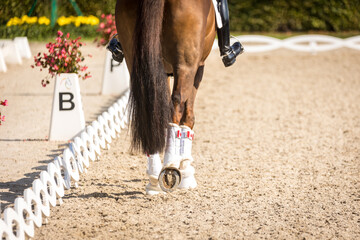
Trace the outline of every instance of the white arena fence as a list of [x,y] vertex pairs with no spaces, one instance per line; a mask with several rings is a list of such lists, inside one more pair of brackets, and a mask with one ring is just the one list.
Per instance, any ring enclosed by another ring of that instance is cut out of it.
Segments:
[[4,210],[3,216],[0,220],[0,235],[1,239],[18,239],[33,238],[35,230],[33,226],[41,227],[43,222],[47,223],[47,217],[49,217],[51,208],[62,204],[62,198],[67,190],[73,187],[77,188],[81,175],[87,172],[91,162],[99,158],[102,149],[109,149],[112,140],[118,137],[121,131],[128,123],[128,109],[127,107],[129,94],[129,90],[94,121],[83,130],[80,135],[74,138],[63,152],[62,157],[58,156],[51,162],[47,165],[47,171],[41,171],[39,178],[33,181],[32,187],[24,190],[24,195],[15,199],[14,207],[9,207]]
[[[231,39],[232,44],[237,39],[242,43],[245,49],[245,52],[253,53],[260,52],[270,51],[282,48],[298,51],[314,53],[324,51],[334,50],[340,48],[345,47],[357,50],[360,50],[360,36],[356,36],[342,39],[335,37],[323,35],[303,35],[292,37],[282,40],[271,37],[258,35],[241,35]],[[218,49],[218,44],[216,39],[213,45],[213,49]]]

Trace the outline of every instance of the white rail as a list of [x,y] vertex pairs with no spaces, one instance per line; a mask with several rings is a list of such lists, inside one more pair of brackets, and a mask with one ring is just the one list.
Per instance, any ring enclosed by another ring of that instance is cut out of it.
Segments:
[[[292,50],[299,51],[314,53],[324,51],[328,51],[340,48],[345,47],[357,50],[360,50],[360,36],[356,36],[345,39],[342,39],[335,37],[323,35],[304,35],[292,37],[282,40],[271,37],[264,36],[258,35],[242,35],[231,39],[232,44],[237,38],[244,46],[245,51],[251,53],[269,51],[275,50],[280,48],[284,48]],[[218,49],[218,44],[216,39],[213,45],[213,49]]]
[[63,152],[62,156],[57,156],[54,161],[49,163],[47,167],[47,171],[41,171],[40,178],[33,181],[32,187],[24,190],[24,195],[15,199],[13,208],[9,207],[4,210],[4,218],[0,220],[0,237],[7,239],[22,239],[34,237],[34,226],[41,227],[43,222],[46,222],[50,214],[51,207],[55,207],[57,203],[61,205],[65,190],[78,186],[81,174],[86,173],[91,161],[95,161],[101,154],[101,149],[107,149],[112,140],[119,136],[121,131],[127,124],[128,119],[127,102],[128,104],[129,90],[121,98],[110,107],[94,121],[81,133],[80,137],[75,137],[68,147]]

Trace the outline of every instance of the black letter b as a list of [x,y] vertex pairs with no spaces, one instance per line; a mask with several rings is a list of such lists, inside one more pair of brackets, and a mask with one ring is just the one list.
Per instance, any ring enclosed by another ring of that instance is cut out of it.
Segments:
[[[59,110],[62,111],[66,111],[73,110],[75,107],[74,101],[73,103],[72,101],[74,97],[75,96],[71,93],[67,92],[59,92]],[[70,107],[66,108],[63,105],[64,102],[70,103]],[[64,95],[66,95],[70,96],[69,99],[65,100],[63,98]]]

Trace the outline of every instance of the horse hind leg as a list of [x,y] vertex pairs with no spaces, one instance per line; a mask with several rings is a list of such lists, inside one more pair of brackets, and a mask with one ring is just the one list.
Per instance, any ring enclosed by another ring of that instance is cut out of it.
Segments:
[[185,109],[180,128],[181,128],[181,159],[179,168],[182,178],[182,179],[178,187],[180,189],[192,189],[197,187],[197,183],[195,177],[195,168],[191,165],[194,160],[192,156],[192,143],[194,139],[194,132],[192,129],[195,123],[194,106],[197,90],[198,89],[203,76],[204,66],[200,66],[197,71],[195,77],[191,95],[186,103]]
[[146,172],[149,178],[149,182],[146,187],[146,194],[149,195],[155,195],[162,192],[161,188],[160,188],[158,179],[162,166],[160,157],[158,153],[155,154],[147,156],[147,170]]
[[[166,145],[164,157],[164,166],[160,174],[159,181],[161,187],[164,191],[169,192],[173,191],[179,186],[182,188],[193,188],[197,186],[196,181],[194,178],[194,168],[184,160],[185,155],[188,160],[192,160],[191,153],[191,139],[183,136],[194,136],[190,126],[193,127],[193,121],[189,122],[187,119],[195,119],[192,117],[188,117],[193,113],[192,109],[198,83],[195,89],[194,80],[198,74],[196,74],[196,68],[191,67],[177,68],[182,70],[175,71],[174,86],[172,95],[173,109],[173,122],[169,124],[166,139]],[[189,185],[188,180],[189,176],[193,179]],[[165,181],[168,175],[172,181]],[[188,125],[178,126],[185,123]],[[185,122],[181,120],[185,118]],[[184,118],[187,114],[189,116]]]
[[195,168],[191,165],[193,161],[194,161],[191,153],[192,147],[192,143],[194,136],[194,131],[185,125],[182,125],[181,128],[182,133],[181,142],[182,142],[181,147],[181,159],[180,163],[179,170],[181,174],[181,181],[178,187],[180,189],[192,189],[197,187],[197,183],[195,177]]

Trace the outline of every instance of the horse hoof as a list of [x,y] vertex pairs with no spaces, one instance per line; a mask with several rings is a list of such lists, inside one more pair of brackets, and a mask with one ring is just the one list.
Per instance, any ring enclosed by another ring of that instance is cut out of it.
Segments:
[[185,189],[185,190],[189,189],[193,189],[197,187],[197,183],[195,177],[193,176],[191,177],[183,178],[181,182],[178,187],[180,189]]
[[181,181],[181,174],[179,170],[177,168],[173,167],[166,167],[160,172],[159,179],[159,184],[161,189],[165,192],[171,192],[175,190],[177,188]]
[[160,193],[164,193],[159,186],[159,185],[156,186],[152,185],[149,183],[146,187],[146,195],[150,195],[151,196],[156,195]]
[[181,181],[178,187],[180,189],[193,189],[197,187],[197,182],[194,175],[195,174],[195,170],[193,166],[188,166],[184,169],[182,169],[180,170],[182,177]]

